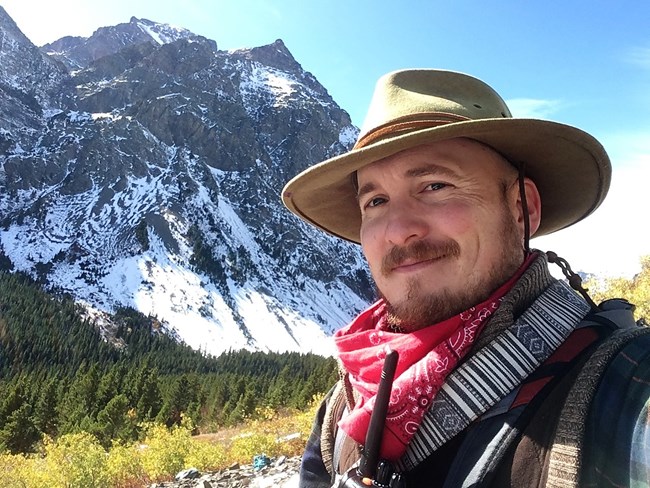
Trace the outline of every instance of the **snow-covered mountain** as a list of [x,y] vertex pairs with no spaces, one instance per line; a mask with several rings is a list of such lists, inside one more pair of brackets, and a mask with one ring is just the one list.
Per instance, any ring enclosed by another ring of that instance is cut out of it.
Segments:
[[71,70],[82,69],[86,67],[92,62],[105,56],[114,54],[129,46],[153,42],[160,45],[173,42],[180,39],[196,38],[197,36],[185,29],[157,23],[144,19],[132,17],[129,23],[99,28],[90,38],[67,36],[49,44],[42,46],[41,50],[49,56],[58,60]]
[[329,336],[369,302],[374,292],[358,248],[309,228],[283,208],[279,195],[285,181],[309,165],[349,149],[358,132],[346,114],[311,74],[303,70],[280,39],[269,46],[220,52],[215,42],[183,30],[133,17],[129,23],[99,29],[89,38],[64,38],[40,49],[32,45],[0,6],[0,265],[28,273],[56,291],[69,293],[92,310],[109,312],[126,305],[158,317],[170,331],[192,346],[214,354],[237,348],[331,352]]

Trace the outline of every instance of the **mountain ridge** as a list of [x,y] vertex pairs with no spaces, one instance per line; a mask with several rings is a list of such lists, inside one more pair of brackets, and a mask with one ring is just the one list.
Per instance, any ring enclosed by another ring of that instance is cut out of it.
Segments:
[[[218,51],[216,42],[180,29],[181,35],[161,43],[131,35],[128,43],[104,42],[105,54],[95,59],[81,57],[78,40],[65,54],[69,67],[63,68],[63,53],[56,59],[31,45],[17,46],[31,57],[0,67],[0,83],[29,96],[23,74],[31,63],[61,72],[51,89],[33,96],[38,105],[25,121],[13,109],[22,102],[10,93],[0,100],[0,114],[7,114],[0,133],[0,250],[16,270],[27,272],[46,285],[67,292],[99,314],[125,305],[158,318],[191,347],[215,354],[231,349],[313,351],[328,354],[333,351],[328,336],[366,306],[374,292],[359,248],[310,228],[283,208],[279,197],[283,184],[303,168],[350,149],[359,131],[312,74],[304,71],[281,40],[265,46],[227,51]],[[133,17],[129,23],[97,30],[83,45],[92,46],[111,33],[130,32],[142,21]],[[146,20],[150,32],[169,32],[168,26]],[[6,23],[0,14],[0,35],[7,37]],[[48,47],[64,45],[57,40]]]
[[[124,23],[113,26],[100,27],[89,37],[67,36],[46,44],[40,48],[42,52],[64,64],[70,70],[85,68],[94,61],[108,55],[117,53],[126,46],[147,43],[152,43],[161,45],[185,38],[199,37],[186,29],[173,27],[166,24],[161,24],[145,19],[139,19],[133,16],[128,23]],[[216,50],[216,42],[213,46]]]

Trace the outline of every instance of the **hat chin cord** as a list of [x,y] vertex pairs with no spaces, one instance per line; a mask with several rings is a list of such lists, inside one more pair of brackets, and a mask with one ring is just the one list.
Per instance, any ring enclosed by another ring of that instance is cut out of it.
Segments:
[[[600,309],[589,295],[587,290],[582,285],[582,278],[577,274],[573,272],[567,260],[562,258],[552,251],[546,251],[548,262],[558,265],[567,279],[570,286],[579,293],[587,302],[593,311],[600,311]],[[526,197],[524,181],[524,164],[518,165],[519,175],[519,188],[522,205],[524,225],[524,253],[526,257],[530,252],[530,226],[529,215]]]
[[582,286],[582,278],[577,274],[573,272],[568,262],[563,258],[562,258],[552,251],[545,251],[549,262],[558,265],[567,279],[569,284],[572,288],[580,293],[590,306],[593,311],[597,312],[601,310],[588,294],[588,290]]
[[524,180],[525,180],[525,173],[524,164],[522,163],[518,165],[518,177],[520,197],[522,204],[522,208],[524,224],[524,255],[527,256],[530,252],[530,230],[529,213],[527,203]]

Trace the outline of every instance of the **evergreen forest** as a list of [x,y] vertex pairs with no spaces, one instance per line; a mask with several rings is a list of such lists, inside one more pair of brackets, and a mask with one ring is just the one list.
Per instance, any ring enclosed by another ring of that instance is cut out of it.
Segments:
[[327,391],[337,379],[337,365],[334,359],[311,354],[236,351],[210,357],[179,343],[160,331],[160,322],[129,308],[117,310],[112,319],[117,327],[110,341],[104,339],[97,328],[70,297],[48,293],[25,274],[0,272],[0,452],[25,453],[33,451],[44,436],[54,437],[85,431],[93,435],[107,448],[115,441],[130,442],[139,438],[143,425],[155,422],[171,427],[188,417],[201,433],[253,419],[259,409],[305,408],[314,397]]
[[[27,453],[35,451],[45,437],[56,438],[69,434],[89,433],[107,449],[116,442],[128,443],[138,440],[152,424],[172,427],[191,424],[197,432],[212,432],[250,420],[269,411],[303,409],[313,403],[314,397],[324,394],[338,378],[337,360],[312,354],[235,351],[212,357],[196,351],[161,332],[161,325],[155,317],[148,317],[130,308],[119,309],[112,317],[115,327],[109,340],[102,337],[97,326],[88,319],[82,308],[66,295],[45,292],[40,285],[24,274],[0,271],[0,452]],[[650,255],[641,258],[641,271],[631,279],[615,278],[603,281],[587,280],[586,285],[596,302],[613,297],[625,297],[636,305],[636,318],[647,325],[650,315]]]

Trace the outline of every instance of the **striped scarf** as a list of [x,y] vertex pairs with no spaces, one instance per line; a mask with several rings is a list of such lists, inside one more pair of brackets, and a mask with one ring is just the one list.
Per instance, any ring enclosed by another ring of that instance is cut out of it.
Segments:
[[408,470],[413,468],[511,392],[531,373],[545,361],[565,340],[590,309],[588,304],[563,282],[553,282],[516,321],[486,346],[479,350],[449,375],[422,421],[418,430],[398,464],[400,470]]
[[513,286],[534,258],[530,256],[511,279],[500,287],[484,302],[442,322],[407,334],[395,333],[386,330],[386,307],[382,299],[362,313],[347,327],[335,333],[335,341],[341,362],[349,375],[351,384],[360,397],[353,410],[339,422],[340,428],[361,445],[364,441],[372,412],[386,350],[397,350],[400,355],[388,410],[380,454],[385,459],[396,461],[404,454],[410,441],[446,379],[469,350],[487,320],[498,307],[502,298]]

